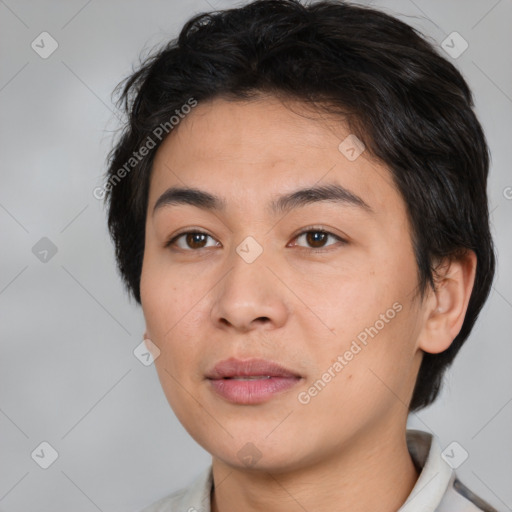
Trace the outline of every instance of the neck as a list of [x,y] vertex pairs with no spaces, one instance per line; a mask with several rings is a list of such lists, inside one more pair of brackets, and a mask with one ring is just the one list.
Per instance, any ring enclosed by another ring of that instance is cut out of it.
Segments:
[[291,472],[284,472],[281,467],[279,472],[247,470],[229,465],[214,457],[212,462],[214,486],[211,498],[211,512],[233,512],[242,510],[246,512],[302,512],[306,510],[335,510],[339,512],[360,512],[377,509],[381,512],[396,512],[408,497],[418,478],[418,474],[408,451],[404,429],[393,432],[382,428],[377,438],[375,432],[356,436],[333,453],[332,457],[313,466],[304,466]]

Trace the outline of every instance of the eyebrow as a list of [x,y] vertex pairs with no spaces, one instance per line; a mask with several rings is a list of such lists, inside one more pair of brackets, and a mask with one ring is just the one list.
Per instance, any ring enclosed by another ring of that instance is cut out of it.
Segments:
[[[314,186],[300,189],[278,197],[269,203],[269,210],[274,214],[280,214],[318,202],[329,202],[345,206],[355,206],[373,214],[373,209],[361,198],[354,193],[339,184],[329,184],[321,186]],[[166,206],[187,204],[209,211],[225,211],[227,205],[225,199],[194,187],[170,187],[156,201],[152,214],[154,215],[156,211]]]

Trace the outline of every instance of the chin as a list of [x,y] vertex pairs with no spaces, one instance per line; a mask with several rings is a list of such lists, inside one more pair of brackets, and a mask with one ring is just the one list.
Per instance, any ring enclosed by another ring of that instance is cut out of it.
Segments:
[[280,446],[278,450],[273,446],[244,440],[239,442],[232,440],[225,446],[203,446],[212,456],[223,464],[237,471],[262,472],[268,472],[274,474],[283,473],[299,469],[305,465],[307,457],[301,456],[297,450],[297,446]]

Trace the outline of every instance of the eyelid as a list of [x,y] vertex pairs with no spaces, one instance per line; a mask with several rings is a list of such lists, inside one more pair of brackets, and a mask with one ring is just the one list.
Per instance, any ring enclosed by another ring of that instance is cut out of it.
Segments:
[[[343,244],[347,244],[348,240],[342,236],[339,235],[333,232],[328,228],[318,225],[311,225],[301,229],[300,231],[293,235],[292,240],[295,240],[301,236],[308,233],[313,232],[319,232],[335,238]],[[315,253],[329,252],[331,246],[335,246],[337,244],[331,244],[324,247],[317,248],[313,248],[302,246],[297,246],[304,250]]]
[[[180,237],[184,235],[193,233],[194,234],[202,234],[208,236],[217,242],[219,242],[214,237],[205,231],[199,228],[195,228],[186,228],[180,232],[173,234],[165,243],[163,247],[168,248],[176,242]],[[199,250],[190,249],[186,249],[184,251],[192,252],[196,252]],[[179,248],[178,248],[180,250],[184,250]]]

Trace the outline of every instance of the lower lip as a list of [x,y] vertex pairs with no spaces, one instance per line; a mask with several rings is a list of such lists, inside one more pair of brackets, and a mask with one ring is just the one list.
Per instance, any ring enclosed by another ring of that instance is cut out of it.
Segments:
[[296,385],[301,379],[297,377],[273,377],[266,379],[248,380],[226,379],[209,380],[213,388],[222,397],[231,402],[239,404],[255,404],[262,403],[268,400],[276,394],[287,390]]

